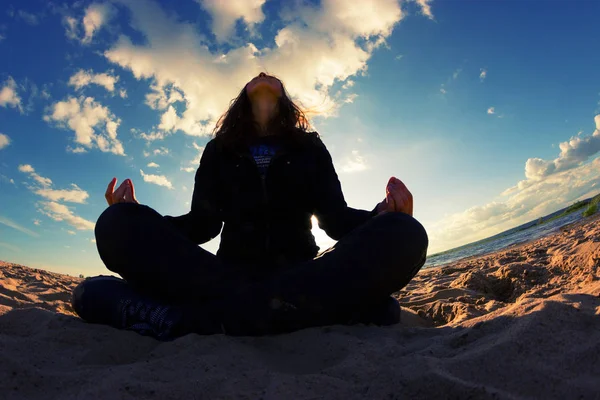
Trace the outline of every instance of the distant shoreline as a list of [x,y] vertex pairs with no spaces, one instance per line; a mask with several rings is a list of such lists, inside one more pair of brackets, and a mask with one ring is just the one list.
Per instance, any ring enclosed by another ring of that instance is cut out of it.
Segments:
[[[588,219],[598,214],[596,210],[597,206],[600,201],[600,194],[595,195],[595,196],[582,200],[576,202],[568,206],[558,210],[543,217],[531,220],[525,223],[488,237],[456,247],[429,255],[428,258],[442,256],[449,253],[453,253],[467,247],[484,244],[505,236],[537,226],[544,225],[552,221],[581,210],[586,207],[588,208],[582,212],[583,219]],[[585,214],[589,212],[589,216]],[[484,254],[483,252],[478,255]],[[431,268],[435,267],[427,267]]]
[[[568,230],[577,228],[583,225],[594,221],[600,219],[600,212],[596,212],[593,216],[585,217],[579,220],[560,227],[558,231],[533,239],[509,245],[506,247],[496,250],[469,256],[443,264],[425,268],[427,270],[432,270],[447,267],[458,263],[467,262],[479,258],[488,257],[496,253],[512,250],[516,250],[521,247],[523,247],[542,240],[547,239],[556,235],[561,235]],[[437,255],[442,254],[441,252],[427,257],[428,258]]]

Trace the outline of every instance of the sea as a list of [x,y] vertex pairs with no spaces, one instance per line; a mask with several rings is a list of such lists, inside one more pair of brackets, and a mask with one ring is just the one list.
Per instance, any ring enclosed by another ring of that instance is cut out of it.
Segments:
[[[539,219],[534,220],[519,226],[485,239],[442,252],[431,255],[429,255],[423,268],[429,268],[436,267],[455,262],[464,258],[474,256],[478,256],[497,251],[512,245],[530,241],[546,236],[555,232],[564,226],[578,221],[584,218],[583,214],[585,207],[548,222],[538,223]],[[565,208],[543,217],[543,221],[563,213]]]

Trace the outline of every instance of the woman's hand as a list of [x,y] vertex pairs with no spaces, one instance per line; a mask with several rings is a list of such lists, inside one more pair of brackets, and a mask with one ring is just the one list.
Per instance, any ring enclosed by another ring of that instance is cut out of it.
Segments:
[[403,212],[412,216],[413,214],[413,196],[401,180],[391,176],[386,187],[386,197],[377,207],[378,215],[388,212]]
[[114,177],[110,182],[105,193],[105,197],[109,205],[109,206],[116,203],[139,203],[135,197],[135,193],[133,184],[131,180],[127,179],[124,181],[122,183],[116,191],[113,191],[117,181]]

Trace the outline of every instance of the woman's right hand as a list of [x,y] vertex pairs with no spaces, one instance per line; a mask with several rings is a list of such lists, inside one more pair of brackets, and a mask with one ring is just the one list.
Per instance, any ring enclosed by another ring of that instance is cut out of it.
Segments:
[[395,177],[391,177],[386,187],[386,198],[378,204],[377,209],[378,215],[390,212],[402,212],[413,216],[413,197],[411,193],[402,181]]
[[120,203],[133,203],[140,204],[135,197],[135,192],[133,184],[131,180],[126,178],[115,192],[114,190],[117,180],[118,179],[114,178],[109,182],[105,195],[105,197],[109,205]]

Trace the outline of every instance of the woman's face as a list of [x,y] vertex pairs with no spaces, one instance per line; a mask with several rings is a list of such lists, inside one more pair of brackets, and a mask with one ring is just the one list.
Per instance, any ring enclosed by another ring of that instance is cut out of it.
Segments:
[[254,77],[246,86],[246,91],[252,104],[252,110],[256,121],[263,125],[265,123],[277,113],[277,104],[279,99],[282,95],[282,86],[280,81],[276,78],[269,76],[262,72],[258,76]]

